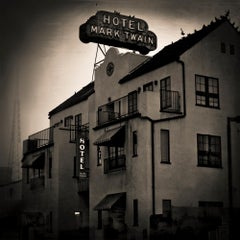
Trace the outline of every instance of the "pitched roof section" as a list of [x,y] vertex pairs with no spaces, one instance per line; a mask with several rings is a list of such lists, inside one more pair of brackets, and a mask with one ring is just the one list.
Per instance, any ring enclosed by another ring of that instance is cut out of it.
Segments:
[[55,108],[48,113],[50,119],[51,117],[51,116],[63,110],[68,108],[85,100],[91,95],[95,92],[94,87],[94,82],[92,82],[90,83],[84,87],[79,91],[65,101]]
[[147,73],[163,66],[167,64],[177,60],[179,57],[181,55],[186,51],[192,47],[206,36],[217,28],[223,23],[227,21],[229,22],[227,15],[223,16],[219,19],[215,18],[215,22],[212,21],[208,26],[203,25],[202,29],[198,31],[196,31],[192,34],[190,34],[183,38],[165,47],[146,62],[145,62],[137,67],[127,75],[121,79],[120,78],[119,83],[124,83],[143,74]]

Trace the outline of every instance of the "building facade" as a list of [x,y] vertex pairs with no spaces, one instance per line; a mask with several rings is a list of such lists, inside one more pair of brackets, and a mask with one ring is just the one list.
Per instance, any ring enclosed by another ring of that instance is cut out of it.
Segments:
[[32,135],[25,142],[23,165],[23,191],[24,213],[26,234],[31,235],[32,229],[38,229],[38,235],[62,237],[64,232],[89,229],[90,239],[103,239],[116,237],[126,239],[142,239],[170,235],[201,236],[201,239],[228,239],[237,224],[236,217],[240,207],[240,194],[239,151],[238,147],[240,140],[239,129],[240,116],[239,97],[240,82],[238,78],[240,57],[240,36],[227,17],[223,16],[199,30],[164,48],[152,57],[131,53],[120,54],[116,48],[110,48],[100,66],[96,69],[95,80],[54,109],[49,112],[50,128]]

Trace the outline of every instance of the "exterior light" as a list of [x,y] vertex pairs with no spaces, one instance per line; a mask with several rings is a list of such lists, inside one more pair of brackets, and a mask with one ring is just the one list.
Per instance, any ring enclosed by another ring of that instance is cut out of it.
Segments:
[[75,211],[74,214],[76,216],[80,215],[80,211]]

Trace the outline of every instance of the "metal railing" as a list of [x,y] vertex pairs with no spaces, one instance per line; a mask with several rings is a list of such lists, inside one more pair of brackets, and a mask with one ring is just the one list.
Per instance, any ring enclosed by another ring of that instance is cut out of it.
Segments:
[[28,139],[23,142],[23,152],[24,154],[35,151],[42,147],[47,146],[53,143],[53,127],[49,127],[49,128],[42,130],[29,136]]
[[134,92],[123,97],[108,103],[101,106],[99,106],[97,113],[97,122],[98,126],[102,125],[106,123],[110,122],[127,117],[132,115],[138,113],[138,101],[137,96],[138,96],[137,92]]

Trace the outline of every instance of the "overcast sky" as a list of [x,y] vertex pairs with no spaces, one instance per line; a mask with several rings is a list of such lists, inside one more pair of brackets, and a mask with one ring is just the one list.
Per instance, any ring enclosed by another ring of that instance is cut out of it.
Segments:
[[[1,118],[0,137],[0,166],[6,166],[8,162],[9,150],[17,141],[11,141],[11,136],[16,135],[16,131],[12,131],[14,111],[14,101],[18,98],[20,105],[20,122],[15,121],[16,126],[20,126],[21,141],[30,135],[49,126],[48,112],[64,101],[91,81],[94,61],[97,45],[93,43],[85,44],[79,41],[79,26],[99,10],[117,11],[124,15],[133,15],[146,21],[149,26],[149,30],[154,32],[158,38],[158,46],[156,51],[148,53],[152,55],[170,43],[181,38],[181,27],[187,35],[201,28],[203,24],[207,25],[212,20],[230,10],[230,18],[240,27],[240,1],[200,0],[202,1],[186,0],[105,0],[100,1],[88,0],[28,0],[0,0],[0,114]],[[19,97],[15,94],[19,89]]]

